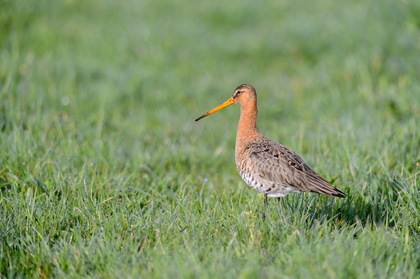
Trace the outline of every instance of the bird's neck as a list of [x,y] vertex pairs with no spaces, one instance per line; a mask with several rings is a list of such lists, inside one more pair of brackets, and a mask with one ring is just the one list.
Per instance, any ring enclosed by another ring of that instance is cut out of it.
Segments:
[[256,104],[249,103],[251,104],[241,105],[241,113],[239,122],[236,140],[236,150],[244,148],[250,142],[256,140],[263,135],[257,130],[256,123],[257,113],[258,113]]

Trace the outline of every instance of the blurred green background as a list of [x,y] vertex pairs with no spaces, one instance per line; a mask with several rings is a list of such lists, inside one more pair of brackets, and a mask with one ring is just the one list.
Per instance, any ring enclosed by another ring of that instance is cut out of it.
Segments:
[[[418,131],[420,112],[420,2],[416,0],[396,1],[219,1],[205,2],[183,1],[79,1],[24,1],[2,0],[0,4],[0,200],[1,259],[0,274],[4,276],[69,277],[87,276],[96,277],[245,277],[418,278],[420,271],[420,200],[419,187],[420,135]],[[194,119],[229,98],[235,87],[248,82],[257,88],[259,109],[258,128],[266,136],[291,148],[319,173],[348,195],[346,200],[336,200],[310,194],[287,197],[287,224],[281,223],[274,201],[270,206],[271,217],[264,223],[258,221],[262,200],[238,177],[234,161],[234,144],[240,106],[233,106],[197,123]]]

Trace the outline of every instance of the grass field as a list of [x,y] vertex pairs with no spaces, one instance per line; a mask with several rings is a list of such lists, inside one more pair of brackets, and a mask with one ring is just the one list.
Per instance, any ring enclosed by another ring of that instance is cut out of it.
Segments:
[[[91,0],[29,1],[2,0],[0,7],[0,277],[195,278],[420,278],[420,2],[416,0],[392,1],[249,1],[95,1]],[[239,178],[234,161],[234,146],[240,106],[232,106],[197,123],[194,119],[229,98],[235,87],[242,83],[251,83],[256,87],[259,99],[258,129],[268,137],[294,150],[316,171],[347,195],[346,199],[335,199],[314,194],[289,195],[284,201],[286,222],[282,222],[275,199],[269,200],[267,220],[261,222],[262,199]]]

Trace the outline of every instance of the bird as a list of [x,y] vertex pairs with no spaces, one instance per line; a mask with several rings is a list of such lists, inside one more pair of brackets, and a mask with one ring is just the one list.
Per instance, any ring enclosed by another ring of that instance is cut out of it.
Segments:
[[295,153],[283,145],[273,141],[264,136],[258,129],[256,125],[256,121],[258,112],[257,107],[257,94],[255,88],[249,84],[242,84],[235,89],[231,97],[225,102],[194,120],[198,121],[224,108],[233,104],[240,104],[241,110],[236,137],[235,152],[235,156],[236,166],[239,174],[246,184],[260,193],[264,195],[264,203],[263,220],[265,220],[265,209],[267,205],[267,197],[273,198],[277,198],[281,213],[284,219],[284,214],[281,202],[281,198],[291,193],[309,192],[327,195],[328,196],[344,198],[345,194],[331,185],[331,184],[315,172]]

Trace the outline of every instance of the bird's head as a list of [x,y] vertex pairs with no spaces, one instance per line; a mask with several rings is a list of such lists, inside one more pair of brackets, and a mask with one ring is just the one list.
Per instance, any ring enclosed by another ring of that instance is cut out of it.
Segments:
[[237,103],[243,105],[250,103],[256,103],[256,98],[257,98],[255,89],[252,85],[246,84],[242,84],[235,89],[231,98],[230,97],[227,101],[206,113],[201,116],[194,121],[199,121],[199,120],[220,110],[235,103]]

